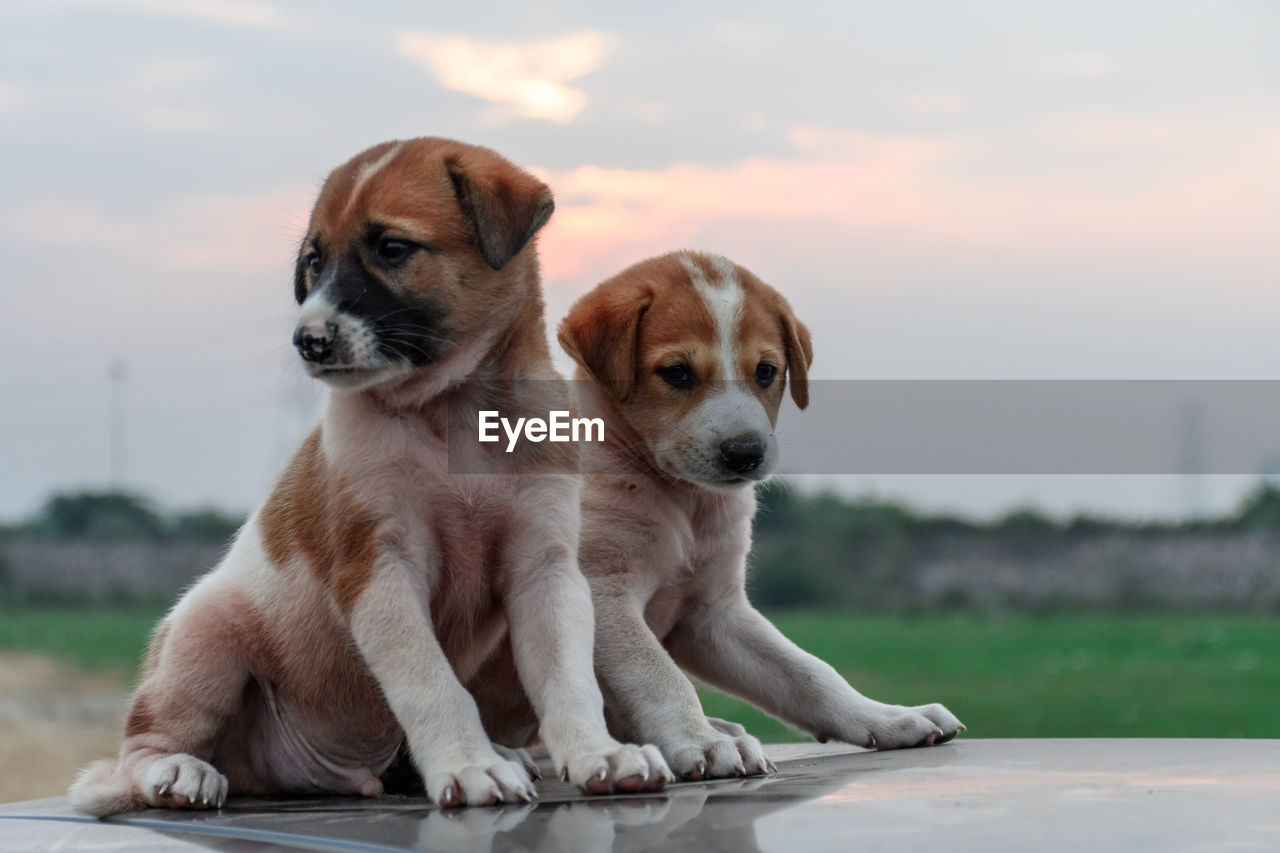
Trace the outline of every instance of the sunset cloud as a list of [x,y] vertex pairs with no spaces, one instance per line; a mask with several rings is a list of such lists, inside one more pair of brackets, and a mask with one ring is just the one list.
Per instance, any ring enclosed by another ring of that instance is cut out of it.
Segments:
[[601,64],[609,42],[608,37],[598,32],[585,31],[555,39],[523,43],[482,41],[460,36],[446,36],[414,32],[404,34],[396,41],[400,54],[434,73],[443,87],[514,108],[515,113],[522,117],[561,123],[569,122],[586,107],[586,94],[565,84],[595,70]]
[[[721,234],[765,223],[779,236],[775,245],[759,249],[793,265],[812,248],[809,232],[877,235],[953,253],[1060,251],[1088,246],[1138,253],[1160,250],[1194,253],[1264,245],[1280,225],[1269,201],[1280,193],[1280,171],[1274,164],[1274,150],[1280,147],[1280,127],[1246,115],[1173,115],[1142,118],[1110,113],[1067,113],[1026,124],[1012,143],[1006,134],[879,135],[810,126],[794,126],[787,134],[794,156],[748,159],[726,165],[683,163],[655,169],[583,167],[540,173],[556,192],[559,206],[540,243],[548,278],[599,276],[618,263],[693,242],[710,228]],[[1028,149],[1044,152],[1049,166],[1005,174],[1002,164]],[[1179,152],[1198,152],[1199,157],[1159,158],[1152,153],[1176,141]],[[1062,169],[1054,161],[1088,150],[1088,165]]]

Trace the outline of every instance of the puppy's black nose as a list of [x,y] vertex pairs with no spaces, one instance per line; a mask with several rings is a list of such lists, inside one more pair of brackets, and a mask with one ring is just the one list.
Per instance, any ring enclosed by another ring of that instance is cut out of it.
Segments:
[[757,435],[743,435],[724,440],[720,446],[720,458],[723,465],[729,470],[739,474],[746,474],[758,468],[764,459],[765,449],[763,441]]
[[293,343],[304,360],[318,363],[322,363],[331,357],[334,339],[336,335],[336,326],[332,324],[309,323],[298,327],[293,337]]

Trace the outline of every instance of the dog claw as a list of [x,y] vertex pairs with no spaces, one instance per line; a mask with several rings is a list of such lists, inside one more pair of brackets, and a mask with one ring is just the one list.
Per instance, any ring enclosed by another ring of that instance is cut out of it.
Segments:
[[165,781],[157,790],[157,794],[161,796],[166,795],[170,787],[170,783]]

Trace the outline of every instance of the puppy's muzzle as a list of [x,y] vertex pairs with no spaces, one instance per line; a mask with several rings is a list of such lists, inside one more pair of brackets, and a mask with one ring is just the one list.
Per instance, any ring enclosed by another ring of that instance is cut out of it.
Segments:
[[333,355],[334,343],[337,333],[337,326],[332,323],[322,323],[317,322],[300,325],[296,330],[293,337],[293,344],[305,361],[317,363],[323,363],[331,359]]
[[755,434],[746,434],[727,439],[721,443],[719,455],[721,464],[734,474],[745,475],[757,469],[764,462],[765,448],[763,440]]

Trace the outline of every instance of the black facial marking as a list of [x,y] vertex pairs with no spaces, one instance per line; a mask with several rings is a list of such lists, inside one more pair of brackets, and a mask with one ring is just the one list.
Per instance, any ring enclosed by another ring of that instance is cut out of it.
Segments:
[[366,320],[377,335],[379,349],[388,358],[406,360],[415,365],[427,364],[439,357],[448,336],[442,315],[425,297],[395,291],[366,267],[358,249],[353,249],[342,257],[333,270],[323,275],[319,285],[340,312]]
[[323,250],[318,239],[313,244],[311,240],[306,241],[300,246],[295,266],[294,285],[296,301],[301,304],[309,293],[308,282],[318,279],[323,267]]
[[310,251],[305,247],[300,250],[298,259],[295,267],[294,284],[295,298],[299,305],[304,301],[308,293],[307,284],[307,279],[308,263],[306,258]]

